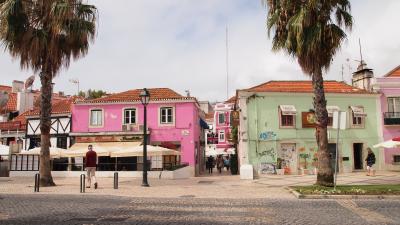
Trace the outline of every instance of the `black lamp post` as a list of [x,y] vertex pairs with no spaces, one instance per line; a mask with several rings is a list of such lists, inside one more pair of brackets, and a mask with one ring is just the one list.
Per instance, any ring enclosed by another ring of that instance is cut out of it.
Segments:
[[145,187],[149,187],[149,185],[147,179],[148,162],[147,161],[147,106],[149,102],[150,98],[150,94],[148,90],[145,88],[141,91],[140,96],[140,100],[144,107],[144,126],[143,137],[144,135],[143,144],[143,175],[142,186]]

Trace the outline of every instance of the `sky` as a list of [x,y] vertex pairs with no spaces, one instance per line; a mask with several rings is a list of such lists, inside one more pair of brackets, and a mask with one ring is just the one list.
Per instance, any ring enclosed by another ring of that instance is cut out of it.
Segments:
[[[89,52],[85,57],[71,63],[70,68],[64,68],[55,79],[55,91],[63,91],[67,94],[76,94],[79,87],[69,81],[78,78],[80,90],[101,89],[111,93],[121,92],[132,89],[165,87],[170,88],[183,95],[187,89],[197,100],[222,101],[227,100],[227,82],[228,84],[228,97],[234,96],[236,89],[248,88],[272,80],[304,80],[309,79],[301,70],[296,61],[284,53],[271,51],[271,41],[268,37],[265,25],[267,11],[259,0],[204,0],[200,1],[190,0],[89,0],[88,2],[97,6],[99,13],[96,41],[90,46]],[[377,1],[373,0],[351,0],[354,23],[352,31],[347,31],[348,37],[335,57],[329,70],[324,75],[326,80],[343,80],[350,82],[352,73],[356,68],[360,58],[359,37],[361,41],[363,58],[374,71],[376,77],[382,76],[400,64],[400,31],[397,27],[400,21],[400,1],[396,0]],[[33,75],[32,71],[20,69],[18,59],[12,59],[6,51],[0,51],[0,84],[10,85],[13,80],[24,80]],[[228,26],[228,80],[226,65],[226,30]],[[37,76],[33,88],[40,88],[39,80]]]

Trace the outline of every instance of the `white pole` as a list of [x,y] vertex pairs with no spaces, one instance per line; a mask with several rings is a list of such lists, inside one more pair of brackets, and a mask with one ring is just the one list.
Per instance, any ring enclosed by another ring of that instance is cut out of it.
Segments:
[[340,117],[341,113],[339,110],[338,115],[337,131],[336,146],[335,164],[334,179],[334,190],[336,190],[337,177],[337,173],[338,157],[338,151],[339,139],[340,123]]

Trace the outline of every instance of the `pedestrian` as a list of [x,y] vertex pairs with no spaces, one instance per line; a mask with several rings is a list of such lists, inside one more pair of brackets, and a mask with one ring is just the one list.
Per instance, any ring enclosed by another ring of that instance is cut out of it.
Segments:
[[224,164],[223,160],[222,155],[219,155],[217,158],[216,162],[217,166],[217,168],[220,174],[222,171],[223,166],[224,168]]
[[371,167],[375,164],[376,160],[375,156],[371,149],[371,148],[368,147],[367,150],[368,150],[368,154],[366,160],[365,160],[367,163],[367,176],[374,176],[375,174],[375,172],[373,168]]
[[230,167],[230,160],[229,156],[225,156],[227,157],[224,159],[224,166],[225,166],[227,171],[229,171]]
[[87,178],[87,188],[90,188],[92,179],[93,179],[94,183],[94,187],[96,190],[98,186],[95,175],[97,163],[97,153],[93,150],[93,146],[92,145],[88,145],[88,150],[86,154],[86,161],[85,166],[86,164]]
[[211,156],[209,156],[207,160],[207,166],[209,174],[212,174],[213,172],[214,162],[214,158]]

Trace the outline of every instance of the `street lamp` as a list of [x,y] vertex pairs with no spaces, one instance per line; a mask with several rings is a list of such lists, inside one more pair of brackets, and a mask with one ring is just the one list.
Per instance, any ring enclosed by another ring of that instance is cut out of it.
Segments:
[[143,134],[144,138],[143,142],[143,175],[142,186],[145,187],[149,187],[149,185],[147,179],[148,162],[147,161],[147,106],[150,100],[150,95],[149,91],[145,88],[140,92],[140,100],[144,107],[144,128]]

